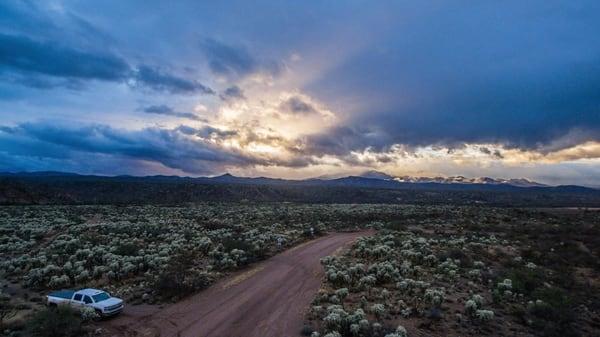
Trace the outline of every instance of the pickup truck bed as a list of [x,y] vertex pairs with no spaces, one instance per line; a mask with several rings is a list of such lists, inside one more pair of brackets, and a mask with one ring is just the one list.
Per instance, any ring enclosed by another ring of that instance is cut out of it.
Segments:
[[63,290],[59,291],[56,291],[49,293],[49,296],[66,299],[69,300],[72,298],[75,292],[76,291],[70,290]]

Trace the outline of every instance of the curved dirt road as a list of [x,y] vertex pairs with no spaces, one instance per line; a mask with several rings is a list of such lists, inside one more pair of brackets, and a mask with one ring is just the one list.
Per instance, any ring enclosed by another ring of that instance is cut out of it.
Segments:
[[128,306],[123,314],[103,324],[108,336],[167,337],[269,337],[298,336],[302,327],[303,313],[309,305],[320,286],[323,270],[319,262],[320,258],[332,254],[339,248],[350,243],[360,236],[369,235],[365,231],[354,233],[336,233],[302,244],[255,265],[250,269],[220,281],[205,291],[179,302],[161,309],[155,306]]

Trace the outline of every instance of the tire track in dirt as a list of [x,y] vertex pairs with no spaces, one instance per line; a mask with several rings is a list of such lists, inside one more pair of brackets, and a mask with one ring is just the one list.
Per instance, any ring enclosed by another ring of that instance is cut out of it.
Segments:
[[105,336],[118,337],[271,337],[298,336],[303,322],[303,315],[320,286],[323,271],[319,260],[323,257],[332,254],[361,236],[370,235],[370,232],[355,232],[351,233],[335,233],[303,244],[279,254],[244,271],[222,280],[205,290],[184,300],[161,309],[157,306],[144,305],[127,307],[121,315],[104,323]]

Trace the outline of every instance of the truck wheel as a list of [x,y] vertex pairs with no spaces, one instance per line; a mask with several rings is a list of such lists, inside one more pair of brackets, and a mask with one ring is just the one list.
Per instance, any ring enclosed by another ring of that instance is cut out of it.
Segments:
[[49,303],[48,306],[49,308],[53,309],[57,308],[57,304],[55,303]]
[[95,313],[96,312],[98,317],[94,320],[99,321],[103,318],[103,316],[102,311],[98,309],[95,309]]

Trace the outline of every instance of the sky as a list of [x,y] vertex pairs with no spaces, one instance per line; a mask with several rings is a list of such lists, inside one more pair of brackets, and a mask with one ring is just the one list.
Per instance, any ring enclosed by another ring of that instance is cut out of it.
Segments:
[[8,0],[0,2],[0,171],[65,171],[85,174],[213,176],[229,172],[236,175],[293,178],[355,174],[367,170],[380,170],[396,176],[448,176],[524,178],[550,184],[576,184],[600,187],[600,2],[596,1],[250,1],[26,1]]

